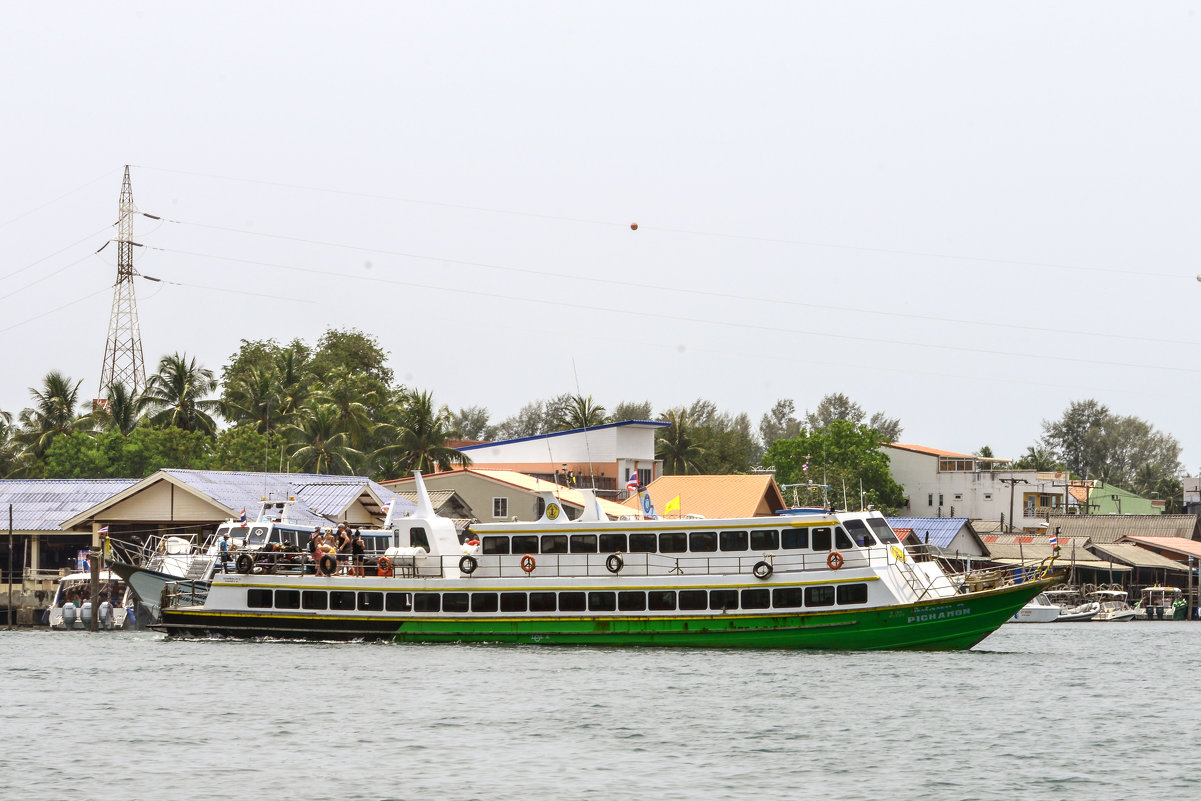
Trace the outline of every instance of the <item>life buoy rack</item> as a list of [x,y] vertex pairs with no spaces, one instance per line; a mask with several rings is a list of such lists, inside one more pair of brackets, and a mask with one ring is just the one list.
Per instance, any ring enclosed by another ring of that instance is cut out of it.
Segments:
[[752,569],[753,575],[760,580],[764,580],[771,576],[774,570],[773,566],[767,561],[761,560],[754,565]]
[[828,567],[833,570],[838,570],[844,565],[845,561],[840,552],[836,551],[831,551],[826,560]]
[[391,577],[393,574],[393,569],[390,560],[386,557],[380,557],[377,563],[377,575],[384,577]]
[[530,574],[536,567],[536,561],[533,556],[529,554],[525,554],[520,561],[520,566],[523,571]]
[[624,561],[619,553],[613,553],[608,556],[605,564],[606,568],[610,573],[617,574],[624,568]]
[[243,553],[237,557],[235,564],[238,573],[247,574],[252,572],[254,565],[253,557],[247,553]]
[[466,575],[470,575],[478,568],[478,562],[472,555],[463,555],[459,561],[459,570]]
[[319,565],[321,572],[327,575],[331,575],[335,573],[337,569],[337,558],[331,554],[327,553],[320,557],[319,561]]

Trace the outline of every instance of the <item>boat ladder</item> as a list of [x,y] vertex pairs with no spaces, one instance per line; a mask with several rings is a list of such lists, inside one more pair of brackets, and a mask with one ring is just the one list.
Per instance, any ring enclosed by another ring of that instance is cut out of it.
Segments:
[[920,601],[929,593],[933,586],[933,579],[928,585],[923,581],[922,577],[913,567],[908,558],[904,560],[897,559],[893,561],[900,570],[901,575],[917,597],[916,600]]

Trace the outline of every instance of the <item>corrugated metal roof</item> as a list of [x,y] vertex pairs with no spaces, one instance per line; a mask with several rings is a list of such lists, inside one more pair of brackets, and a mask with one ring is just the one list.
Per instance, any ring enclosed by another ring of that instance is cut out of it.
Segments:
[[236,512],[245,507],[249,516],[256,514],[264,497],[280,500],[295,496],[297,501],[288,513],[293,521],[304,524],[321,525],[328,523],[349,505],[369,486],[383,502],[396,497],[396,512],[405,513],[416,507],[411,502],[367,477],[280,473],[256,473],[168,469],[163,472]]
[[15,480],[0,480],[0,526],[7,526],[7,506],[13,504],[13,531],[60,531],[63,522],[137,483],[137,479],[19,479]]
[[[1021,558],[1028,562],[1044,560],[1052,555],[1053,549],[1044,538],[1039,543],[995,542],[985,542],[990,556],[995,559],[1016,559]],[[1075,563],[1082,566],[1095,567],[1108,561],[1081,547],[1077,547],[1074,556]],[[1073,560],[1073,556],[1070,548],[1065,548],[1060,551],[1055,563],[1057,567],[1068,566]]]
[[1201,543],[1195,540],[1178,537],[1138,536],[1130,536],[1123,540],[1146,546],[1153,550],[1158,549],[1168,550],[1201,558]]
[[1187,566],[1177,561],[1167,558],[1137,545],[1125,543],[1106,543],[1093,545],[1094,550],[1100,555],[1111,557],[1116,561],[1142,568],[1166,569],[1183,573],[1188,573]]
[[897,531],[899,536],[912,532],[922,543],[928,542],[941,548],[946,548],[963,527],[969,522],[969,518],[940,518],[888,517],[887,521],[892,528]]
[[1062,536],[1086,537],[1095,543],[1115,542],[1123,536],[1164,536],[1194,538],[1198,527],[1198,515],[1169,515],[1151,514],[1147,515],[1062,515],[1052,516],[1050,525],[1060,527]]

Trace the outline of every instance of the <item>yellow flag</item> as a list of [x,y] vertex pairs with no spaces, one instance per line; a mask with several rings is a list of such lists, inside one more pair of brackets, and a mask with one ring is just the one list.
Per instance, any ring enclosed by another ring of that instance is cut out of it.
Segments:
[[676,495],[672,500],[668,501],[664,508],[664,516],[670,516],[673,512],[677,514],[680,512],[680,496]]

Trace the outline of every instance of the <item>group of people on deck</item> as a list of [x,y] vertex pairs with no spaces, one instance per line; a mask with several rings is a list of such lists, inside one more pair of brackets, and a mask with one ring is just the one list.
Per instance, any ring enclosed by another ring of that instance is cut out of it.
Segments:
[[[308,548],[316,568],[317,575],[327,576],[339,572],[349,575],[363,577],[365,573],[364,568],[364,542],[358,529],[351,530],[346,523],[340,523],[335,531],[325,531],[320,527],[315,527],[309,539]],[[331,555],[338,565],[332,573],[323,570],[322,559],[324,555]]]

